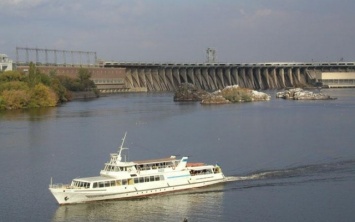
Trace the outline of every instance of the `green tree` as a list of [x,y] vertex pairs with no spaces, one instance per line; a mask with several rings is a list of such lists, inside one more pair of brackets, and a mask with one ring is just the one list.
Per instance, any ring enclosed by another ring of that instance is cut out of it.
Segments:
[[28,82],[30,87],[33,87],[40,82],[40,79],[39,72],[34,63],[31,62],[29,65]]
[[92,80],[90,80],[92,74],[91,73],[87,68],[80,68],[78,72],[78,75],[79,83],[81,86],[82,91],[86,90],[90,90],[96,88],[96,86]]

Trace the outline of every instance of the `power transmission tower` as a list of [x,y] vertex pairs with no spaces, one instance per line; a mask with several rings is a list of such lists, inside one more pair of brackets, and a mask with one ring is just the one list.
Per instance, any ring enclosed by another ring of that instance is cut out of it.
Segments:
[[216,63],[216,50],[211,48],[207,48],[206,52],[207,54],[207,61],[205,62],[210,63]]

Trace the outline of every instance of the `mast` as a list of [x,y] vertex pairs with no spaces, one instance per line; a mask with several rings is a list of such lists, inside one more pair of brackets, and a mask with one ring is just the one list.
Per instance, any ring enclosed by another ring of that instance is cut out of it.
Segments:
[[122,150],[127,149],[129,148],[125,148],[123,147],[125,140],[127,132],[125,132],[125,134],[123,138],[122,137],[122,142],[120,147],[119,148],[118,154],[116,162],[121,162],[122,158],[121,154],[122,152]]

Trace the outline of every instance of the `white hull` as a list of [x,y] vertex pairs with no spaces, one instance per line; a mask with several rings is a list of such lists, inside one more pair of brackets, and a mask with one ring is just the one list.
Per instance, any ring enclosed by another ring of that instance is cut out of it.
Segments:
[[50,190],[60,205],[69,204],[90,202],[93,201],[100,201],[104,200],[121,199],[135,198],[142,197],[150,195],[156,195],[171,192],[175,192],[190,189],[202,187],[224,182],[226,181],[222,173],[218,174],[196,176],[183,179],[175,180],[169,180],[153,182],[148,187],[145,185],[139,185],[141,184],[123,186],[119,187],[115,187],[99,189],[70,189],[50,188]]

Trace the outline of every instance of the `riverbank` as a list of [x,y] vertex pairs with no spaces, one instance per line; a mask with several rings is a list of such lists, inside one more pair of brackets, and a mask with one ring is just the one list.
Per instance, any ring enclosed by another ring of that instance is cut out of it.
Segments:
[[93,91],[85,91],[81,92],[71,92],[72,98],[71,96],[71,100],[77,100],[88,99],[92,99],[100,97],[100,95],[99,95]]

